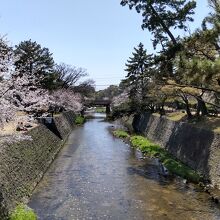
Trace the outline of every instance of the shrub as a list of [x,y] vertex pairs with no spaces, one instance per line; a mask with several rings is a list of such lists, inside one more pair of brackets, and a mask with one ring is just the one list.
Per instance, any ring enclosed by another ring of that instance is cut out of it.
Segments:
[[113,135],[119,138],[126,138],[130,137],[128,133],[126,131],[120,130],[115,130],[114,132],[113,130]]
[[26,206],[27,205],[20,204],[20,206],[19,204],[11,214],[9,220],[37,220],[37,217],[33,210]]
[[118,106],[112,108],[112,111],[111,116],[112,120],[114,120],[118,118],[120,118],[127,115],[131,115],[133,113],[130,107],[130,104],[128,102],[124,102],[126,103],[123,103]]
[[151,142],[147,139],[141,136],[132,136],[131,138],[131,142],[132,146],[140,149],[143,153],[147,153],[151,155],[152,156],[153,156],[157,153],[160,148],[159,146]]
[[75,119],[75,124],[80,125],[86,122],[84,121],[86,120],[85,117],[81,116],[77,116]]

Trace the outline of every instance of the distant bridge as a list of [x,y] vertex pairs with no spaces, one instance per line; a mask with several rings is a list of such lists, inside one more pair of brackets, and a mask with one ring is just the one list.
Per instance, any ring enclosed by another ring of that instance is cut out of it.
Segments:
[[111,102],[113,101],[109,100],[86,100],[85,102],[85,106],[88,107],[102,106],[106,107],[106,114],[110,114],[111,110],[110,105],[111,107]]

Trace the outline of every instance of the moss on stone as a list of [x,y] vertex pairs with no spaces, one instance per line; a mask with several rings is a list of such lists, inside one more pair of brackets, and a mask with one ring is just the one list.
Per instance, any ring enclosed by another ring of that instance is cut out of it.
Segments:
[[133,147],[137,148],[143,152],[146,156],[152,157],[159,158],[162,163],[170,172],[188,180],[195,183],[200,183],[198,182],[202,181],[202,176],[195,171],[178,160],[176,159],[164,149],[159,146],[159,145],[152,142],[146,138],[142,136],[138,135],[130,136],[126,131],[122,130],[115,130],[114,132],[113,130],[113,135],[119,138],[129,138],[130,142]]
[[175,160],[171,158],[166,158],[163,162],[164,166],[171,172],[176,174],[177,175],[189,180],[195,183],[198,183],[203,180],[202,179],[201,175],[200,175],[195,171],[190,168],[179,161]]
[[15,209],[10,215],[9,220],[37,220],[37,216],[32,209],[31,209],[25,205],[21,204],[19,205],[15,208]]

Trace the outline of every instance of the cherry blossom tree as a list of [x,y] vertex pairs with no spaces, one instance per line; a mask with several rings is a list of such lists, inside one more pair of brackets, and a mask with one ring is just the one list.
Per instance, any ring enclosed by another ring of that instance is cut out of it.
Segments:
[[34,74],[26,73],[25,72],[21,74],[16,70],[14,65],[16,58],[11,47],[9,47],[6,41],[0,38],[0,127],[2,128],[5,123],[15,119],[17,111],[21,111],[25,112],[32,113],[39,111],[47,111],[51,104],[49,95],[47,90],[38,87],[39,81],[41,79]]
[[[22,121],[23,120],[27,120],[29,116],[35,116],[31,118],[33,118],[40,113],[47,113],[51,107],[57,107],[64,110],[71,110],[77,112],[81,111],[83,107],[82,104],[82,98],[80,94],[73,91],[72,87],[64,89],[64,88],[53,91],[54,92],[49,91],[41,86],[42,78],[44,74],[37,75],[35,71],[21,71],[17,68],[15,64],[20,57],[14,53],[12,47],[8,46],[8,42],[1,38],[0,41],[0,129],[8,122],[12,120],[18,120],[18,112],[22,112],[26,114],[26,119],[23,115]],[[35,66],[36,70],[39,68]]]
[[60,109],[71,110],[75,112],[79,112],[81,111],[83,107],[82,102],[82,98],[80,94],[78,93],[76,93],[70,89],[61,89],[54,91],[51,95],[51,102],[55,105],[53,106]]
[[13,51],[11,47],[9,47],[7,41],[2,38],[0,38],[0,128],[2,128],[4,123],[8,121],[13,119],[15,115],[15,109],[12,103],[11,102],[10,97],[7,95],[11,88],[12,88],[12,84],[10,80],[9,79],[10,74],[13,72]]
[[114,97],[113,97],[112,101],[112,105],[113,107],[117,107],[123,104],[124,103],[128,102],[129,100],[129,92],[127,88],[126,90],[125,90],[120,94]]
[[129,87],[122,92],[122,93],[117,96],[113,97],[111,106],[112,108],[112,117],[113,119],[127,115],[127,114],[130,110],[130,104],[129,106],[130,101],[129,96]]
[[51,104],[50,97],[48,91],[45,89],[40,88],[36,86],[38,81],[34,75],[30,76],[30,74],[24,74],[21,76],[16,76],[14,80],[12,76],[13,85],[13,89],[10,90],[9,93],[13,103],[14,103],[19,111],[25,111],[23,112],[33,113],[39,111],[47,111],[49,107]]

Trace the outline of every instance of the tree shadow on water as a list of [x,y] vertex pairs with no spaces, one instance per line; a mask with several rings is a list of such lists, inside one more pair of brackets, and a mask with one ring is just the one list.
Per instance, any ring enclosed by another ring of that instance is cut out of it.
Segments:
[[154,162],[156,163],[146,163],[143,165],[128,167],[127,168],[127,174],[133,176],[137,175],[146,179],[153,180],[159,184],[162,185],[168,185],[172,183],[174,179],[174,176],[170,175],[166,175],[163,170],[162,165],[158,162],[159,163]]

